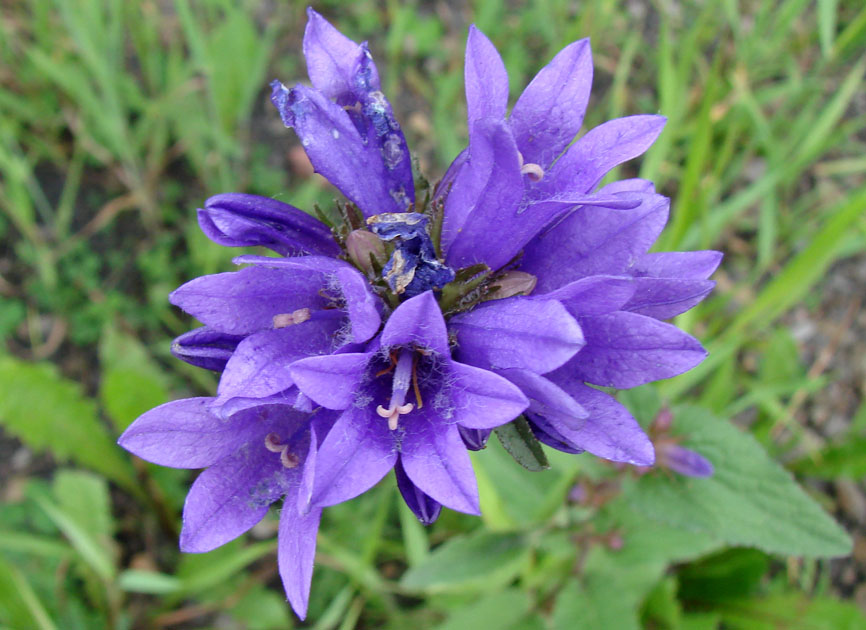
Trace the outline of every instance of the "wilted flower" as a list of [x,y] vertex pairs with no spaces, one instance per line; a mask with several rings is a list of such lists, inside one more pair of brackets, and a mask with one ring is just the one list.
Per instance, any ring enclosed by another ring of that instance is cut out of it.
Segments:
[[[183,543],[185,550],[204,550],[238,535],[263,515],[267,504],[284,494],[293,509],[281,515],[281,568],[297,553],[298,569],[281,571],[293,608],[304,616],[318,511],[363,493],[393,468],[404,500],[423,523],[434,521],[442,506],[478,514],[478,496],[467,448],[483,448],[491,429],[524,415],[538,440],[567,452],[587,451],[614,461],[650,466],[655,459],[652,444],[626,409],[598,387],[628,388],[683,373],[706,356],[698,341],[663,321],[699,303],[714,285],[707,279],[721,259],[717,252],[647,253],[667,220],[669,202],[647,180],[625,180],[594,190],[609,169],[644,152],[661,132],[664,117],[635,116],[604,123],[571,144],[582,125],[593,72],[587,40],[569,45],[538,73],[507,116],[508,79],[498,53],[480,30],[470,29],[465,68],[470,142],[430,195],[416,194],[409,152],[366,45],[351,42],[311,9],[303,47],[313,87],[272,83],[272,98],[285,124],[295,130],[315,169],[340,190],[350,202],[337,204],[341,222],[327,225],[286,204],[252,195],[222,195],[210,199],[198,217],[205,234],[224,246],[267,246],[280,257],[240,256],[241,271],[197,278],[175,291],[170,299],[205,325],[175,340],[174,354],[190,363],[222,372],[216,398],[173,402],[141,417],[120,440],[124,446],[150,460],[175,466],[208,466],[186,501],[184,532],[195,522],[201,546]],[[197,487],[213,483],[233,497],[231,518],[211,517]],[[269,462],[265,480],[231,472]],[[175,432],[179,437],[179,455],[163,456]],[[195,457],[197,443],[215,456]]]

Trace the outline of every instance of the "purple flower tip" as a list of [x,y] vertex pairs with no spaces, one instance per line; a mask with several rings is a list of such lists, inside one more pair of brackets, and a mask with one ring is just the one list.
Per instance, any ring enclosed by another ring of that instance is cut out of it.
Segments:
[[677,444],[668,442],[656,445],[657,465],[674,471],[682,475],[699,478],[712,476],[714,472],[714,466],[708,459],[693,450],[683,447]]

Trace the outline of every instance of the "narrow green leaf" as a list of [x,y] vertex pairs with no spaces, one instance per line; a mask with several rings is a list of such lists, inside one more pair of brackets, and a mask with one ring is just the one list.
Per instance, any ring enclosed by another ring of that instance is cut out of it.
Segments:
[[31,586],[26,576],[18,569],[0,556],[0,611],[11,626],[16,629],[53,630],[58,630],[48,612]]
[[527,421],[522,415],[506,425],[499,426],[494,430],[498,438],[507,452],[513,457],[515,461],[528,470],[535,472],[549,469],[549,464],[540,443],[534,435]]
[[176,576],[181,580],[181,590],[185,593],[194,593],[206,590],[224,582],[251,563],[268,554],[276,551],[276,541],[265,541],[256,543],[243,547],[240,540],[204,554],[191,554],[185,555]]
[[121,589],[128,592],[143,593],[157,595],[166,595],[180,591],[182,587],[182,582],[177,577],[157,572],[138,570],[126,570],[119,575],[118,584]]
[[818,22],[818,32],[822,55],[826,58],[830,57],[832,52],[836,28],[837,12],[837,0],[818,0],[817,4]]
[[47,497],[38,495],[35,498],[37,504],[68,539],[83,561],[105,582],[113,581],[116,571],[114,557],[110,550],[104,546],[104,541],[100,541],[94,534],[80,525],[75,518],[52,502]]

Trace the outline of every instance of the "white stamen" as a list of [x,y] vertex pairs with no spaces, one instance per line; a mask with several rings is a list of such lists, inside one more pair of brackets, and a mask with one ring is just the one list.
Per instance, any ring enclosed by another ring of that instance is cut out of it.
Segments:
[[275,433],[269,433],[265,438],[265,445],[268,451],[276,453],[282,452],[285,447],[281,442],[279,436]]
[[527,175],[534,183],[542,180],[544,173],[544,171],[540,165],[533,163],[525,163],[520,168],[521,175]]
[[311,312],[309,308],[301,308],[290,313],[286,313],[275,315],[273,318],[273,325],[275,329],[283,328],[289,326],[303,323],[311,318]]
[[299,458],[295,455],[289,452],[289,445],[281,443],[279,435],[275,433],[269,433],[265,438],[265,446],[269,452],[280,453],[280,461],[285,468],[290,469],[297,467],[300,462]]
[[299,458],[295,455],[289,452],[287,445],[281,450],[280,460],[282,464],[285,468],[290,469],[297,467],[299,463]]
[[399,406],[392,406],[387,409],[380,405],[376,409],[377,413],[382,417],[388,419],[388,423],[389,429],[393,431],[397,429],[399,417],[409,413],[414,409],[414,403],[407,403]]

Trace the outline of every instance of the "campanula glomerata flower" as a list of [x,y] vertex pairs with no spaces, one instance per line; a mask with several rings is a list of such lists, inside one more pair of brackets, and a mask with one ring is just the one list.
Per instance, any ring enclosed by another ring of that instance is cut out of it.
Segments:
[[272,100],[286,126],[295,130],[314,168],[346,196],[333,213],[313,217],[281,201],[252,195],[226,194],[210,198],[199,212],[200,227],[213,241],[228,247],[266,246],[276,257],[240,255],[241,270],[193,279],[171,294],[171,301],[205,325],[174,340],[176,357],[221,374],[216,397],[171,402],[140,417],[119,440],[122,446],[150,461],[181,468],[205,468],[186,500],[181,546],[186,551],[206,551],[243,533],[261,519],[271,503],[285,496],[280,522],[279,565],[290,603],[301,617],[305,616],[320,510],[364,493],[393,469],[402,498],[424,524],[434,522],[443,506],[475,515],[479,512],[477,487],[467,450],[483,448],[492,429],[522,417],[537,440],[558,449],[647,467],[656,461],[652,444],[629,412],[602,388],[629,388],[679,374],[697,365],[706,354],[697,340],[664,321],[689,309],[710,293],[717,252],[647,253],[668,219],[669,202],[647,180],[633,179],[597,186],[610,169],[645,152],[663,129],[662,116],[633,116],[607,122],[572,142],[582,126],[593,76],[589,41],[567,45],[529,84],[508,114],[508,80],[502,60],[489,40],[473,26],[469,32],[465,69],[469,143],[433,190],[416,189],[410,153],[366,44],[352,42],[311,9],[303,47],[312,86],[272,83]]

